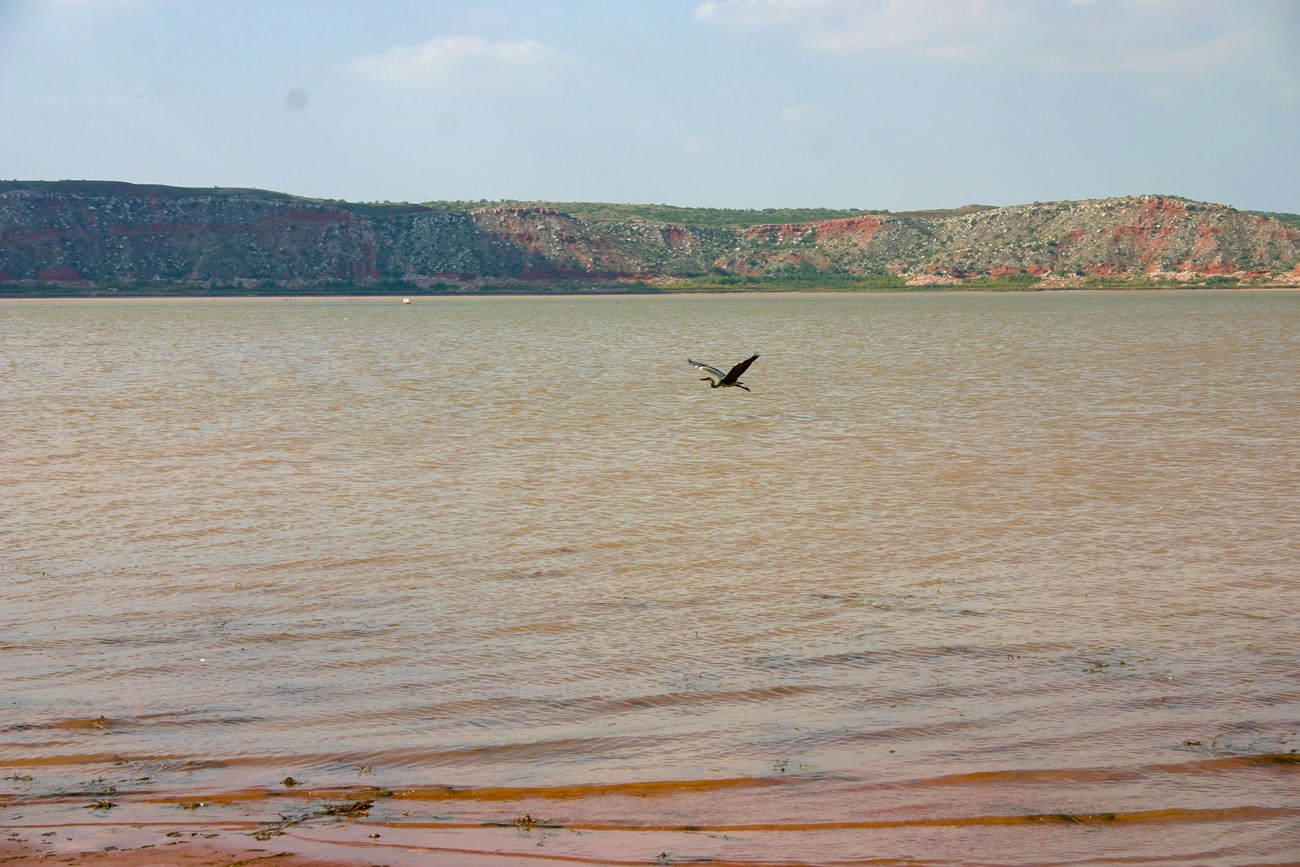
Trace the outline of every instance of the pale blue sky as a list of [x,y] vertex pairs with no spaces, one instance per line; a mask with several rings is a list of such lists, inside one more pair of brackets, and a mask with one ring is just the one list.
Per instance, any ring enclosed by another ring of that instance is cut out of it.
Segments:
[[1300,212],[1300,0],[550,0],[0,0],[0,177],[27,179],[91,178],[193,186],[245,186],[347,200],[540,199],[742,207],[820,206],[903,209],[1089,198],[1159,192],[1256,209]]

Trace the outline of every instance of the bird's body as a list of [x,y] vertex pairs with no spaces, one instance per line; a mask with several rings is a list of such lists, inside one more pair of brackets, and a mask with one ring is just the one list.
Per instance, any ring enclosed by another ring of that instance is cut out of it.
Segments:
[[693,366],[709,373],[709,376],[702,378],[702,381],[710,381],[711,388],[728,387],[737,387],[750,392],[750,389],[740,382],[739,378],[760,355],[755,354],[747,359],[736,364],[725,374],[719,369],[710,365],[688,359],[688,363]]

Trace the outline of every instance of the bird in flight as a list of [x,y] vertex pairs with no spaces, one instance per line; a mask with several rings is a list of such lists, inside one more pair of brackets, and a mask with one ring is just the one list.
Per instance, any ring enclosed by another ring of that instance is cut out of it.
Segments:
[[710,381],[711,388],[728,387],[738,387],[750,392],[750,389],[741,383],[739,378],[760,355],[755,354],[747,359],[736,364],[726,373],[710,365],[688,359],[688,364],[707,372],[710,376],[704,377],[700,381]]

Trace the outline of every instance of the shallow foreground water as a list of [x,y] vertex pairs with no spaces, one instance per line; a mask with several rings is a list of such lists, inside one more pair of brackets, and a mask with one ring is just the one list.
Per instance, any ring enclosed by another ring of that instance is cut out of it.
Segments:
[[[93,845],[98,829],[131,827],[160,847],[198,830],[369,863],[513,863],[512,854],[575,862],[778,864],[1233,864],[1286,862],[1300,857],[1300,442],[1300,292],[629,297],[50,301],[0,302],[0,829],[66,848]],[[709,389],[685,358],[726,365],[760,352],[741,389]]]

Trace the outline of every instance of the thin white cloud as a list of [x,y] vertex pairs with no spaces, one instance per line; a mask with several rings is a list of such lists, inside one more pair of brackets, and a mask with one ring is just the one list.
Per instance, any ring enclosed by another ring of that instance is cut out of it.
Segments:
[[707,0],[698,5],[694,11],[695,18],[712,23],[750,25],[764,25],[810,17],[837,5],[836,0]]
[[520,85],[534,82],[572,63],[572,57],[532,40],[491,41],[475,36],[435,37],[415,46],[396,46],[380,54],[357,58],[350,65],[353,70],[369,80],[385,84],[454,89],[493,89]]
[[779,121],[784,124],[797,125],[815,122],[823,120],[827,117],[828,113],[823,107],[813,104],[806,103],[783,107],[778,114]]
[[67,8],[79,12],[105,10],[111,10],[117,8],[136,7],[156,4],[156,0],[41,0],[41,5],[55,9]]
[[696,20],[712,26],[742,29],[778,29],[791,34],[805,50],[822,53],[898,54],[934,61],[996,60],[1023,64],[1050,72],[1128,71],[1182,75],[1201,74],[1242,64],[1276,38],[1266,30],[1268,19],[1281,15],[1274,6],[1204,2],[1190,3],[1162,0],[820,0],[706,0],[694,8]]
[[679,142],[681,150],[687,153],[704,153],[716,150],[719,146],[718,141],[712,138],[688,137]]
[[1066,43],[1054,49],[1035,51],[1028,59],[1032,65],[1053,72],[1099,71],[1111,70],[1179,75],[1192,75],[1240,65],[1250,60],[1259,47],[1260,37],[1254,30],[1237,28],[1193,44],[1167,46],[1135,43],[1131,40],[1118,39],[1076,40],[1074,44]]
[[907,51],[927,57],[972,56],[995,32],[1017,18],[1017,4],[986,0],[707,0],[695,8],[696,19],[709,24],[738,27],[768,27],[778,25],[791,28],[805,48],[820,52]]

